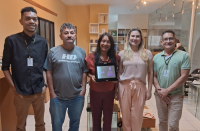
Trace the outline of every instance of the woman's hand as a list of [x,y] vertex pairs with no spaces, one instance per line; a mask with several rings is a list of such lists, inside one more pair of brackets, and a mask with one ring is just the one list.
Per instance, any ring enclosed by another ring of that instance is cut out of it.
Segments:
[[145,100],[149,100],[150,99],[152,94],[150,93],[152,92],[147,91],[145,95]]
[[97,82],[96,81],[95,75],[93,75],[89,74],[90,80],[94,82],[95,83],[99,83]]
[[117,101],[119,100],[119,94],[120,93],[116,92],[115,93],[114,99]]

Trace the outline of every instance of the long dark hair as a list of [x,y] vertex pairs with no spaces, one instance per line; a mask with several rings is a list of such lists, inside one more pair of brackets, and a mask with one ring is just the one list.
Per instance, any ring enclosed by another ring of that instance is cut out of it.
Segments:
[[110,34],[105,32],[106,33],[104,33],[99,37],[96,50],[95,53],[95,63],[100,63],[100,59],[101,53],[100,44],[104,36],[107,36],[111,44],[111,46],[107,53],[107,56],[108,54],[110,61],[111,59],[111,63],[116,63],[116,58],[115,53],[116,53],[114,48],[115,46],[113,38]]

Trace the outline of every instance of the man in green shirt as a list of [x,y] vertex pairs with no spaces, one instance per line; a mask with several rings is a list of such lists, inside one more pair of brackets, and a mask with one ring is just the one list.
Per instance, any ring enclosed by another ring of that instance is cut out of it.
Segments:
[[158,112],[159,122],[159,130],[162,131],[168,131],[168,127],[169,127],[169,131],[179,131],[179,121],[181,117],[183,104],[184,90],[183,84],[188,78],[191,66],[190,65],[190,60],[188,54],[188,53],[178,50],[177,51],[175,47],[176,41],[175,34],[172,30],[168,30],[164,32],[163,31],[161,43],[164,49],[164,51],[155,55],[154,60],[153,58],[154,64],[154,85],[156,89],[155,95],[157,108]]

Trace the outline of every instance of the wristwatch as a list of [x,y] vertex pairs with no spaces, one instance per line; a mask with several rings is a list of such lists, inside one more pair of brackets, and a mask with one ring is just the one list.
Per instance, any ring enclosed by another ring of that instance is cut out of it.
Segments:
[[47,84],[44,83],[44,86],[47,87]]

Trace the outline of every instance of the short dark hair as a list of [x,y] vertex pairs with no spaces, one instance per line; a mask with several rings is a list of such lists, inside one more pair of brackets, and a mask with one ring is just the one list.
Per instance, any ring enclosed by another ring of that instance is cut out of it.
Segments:
[[163,35],[166,33],[170,33],[174,35],[172,36],[175,37],[175,32],[171,30],[167,30],[162,33],[162,37],[163,39]]
[[179,39],[177,39],[177,43],[180,43]]
[[65,23],[61,26],[60,30],[60,34],[62,34],[63,29],[67,29],[65,28],[70,29],[74,29],[75,34],[76,33],[76,29],[74,25],[70,23]]
[[21,10],[21,16],[22,16],[24,12],[33,12],[37,14],[37,11],[32,7],[26,7],[22,9]]

